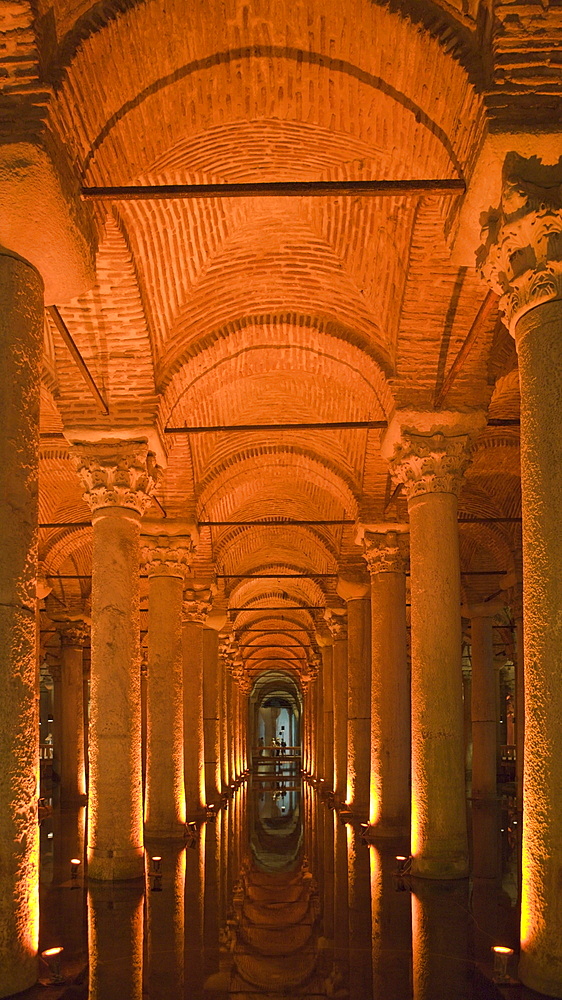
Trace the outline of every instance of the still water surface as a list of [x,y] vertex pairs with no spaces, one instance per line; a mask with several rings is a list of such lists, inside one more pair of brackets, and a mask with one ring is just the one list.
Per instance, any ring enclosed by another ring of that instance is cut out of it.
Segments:
[[[214,821],[203,824],[185,846],[161,841],[147,844],[147,884],[84,885],[84,809],[54,814],[42,823],[41,949],[63,945],[61,973],[66,983],[20,996],[93,1000],[271,1000],[282,996],[347,1000],[488,1000],[533,996],[517,987],[499,990],[492,984],[492,944],[515,945],[517,922],[516,815],[497,803],[473,808],[471,816],[475,876],[470,880],[436,883],[398,876],[396,855],[409,853],[404,842],[365,845],[360,829],[344,825],[311,786],[285,775],[282,781],[254,781],[240,787]],[[76,878],[71,877],[70,858],[83,859]],[[47,981],[52,973],[43,965],[42,976]],[[509,972],[517,972],[514,958]]]

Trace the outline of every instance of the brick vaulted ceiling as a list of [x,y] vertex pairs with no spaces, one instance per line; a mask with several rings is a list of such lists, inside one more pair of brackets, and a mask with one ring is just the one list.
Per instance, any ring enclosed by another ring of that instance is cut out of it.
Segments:
[[[447,237],[455,225],[459,196],[210,199],[95,203],[92,210],[97,242],[95,284],[82,297],[56,304],[111,412],[100,414],[51,319],[46,320],[42,401],[41,522],[85,522],[89,517],[60,431],[88,426],[107,436],[117,427],[383,420],[398,406],[429,409],[488,292],[473,268],[452,265]],[[447,3],[298,0],[113,0],[38,0],[35,21],[23,2],[11,4],[29,77],[27,96],[37,75],[36,102],[81,183],[89,185],[469,177],[490,113],[493,48],[488,3],[456,0]],[[301,430],[270,434],[257,430],[199,435],[162,434],[169,454],[157,498],[169,516],[209,521],[406,519],[404,502],[393,497],[376,430]],[[217,606],[254,609],[230,615],[237,637],[269,650],[256,670],[282,665],[273,646],[295,641],[301,666],[322,612],[265,610],[282,605],[342,608],[334,574],[357,571],[363,560],[351,525],[202,527],[193,574],[206,580],[218,574]],[[495,417],[517,417],[519,401],[515,351],[494,310],[441,406],[451,409],[486,408]],[[479,439],[461,501],[461,511],[481,517],[519,516],[518,433],[488,427]],[[87,606],[91,553],[90,527],[42,528],[39,555],[45,574],[84,575],[83,581],[55,579],[47,605]],[[462,570],[512,570],[517,561],[519,526],[492,523],[461,525]],[[497,589],[497,579],[473,576],[464,596],[478,599]],[[234,579],[235,574],[311,574],[307,578]]]

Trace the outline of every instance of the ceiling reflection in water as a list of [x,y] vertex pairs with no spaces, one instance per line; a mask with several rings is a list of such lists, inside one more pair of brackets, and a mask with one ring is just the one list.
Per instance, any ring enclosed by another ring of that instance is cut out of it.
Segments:
[[[485,1000],[499,997],[491,983],[491,944],[513,942],[517,920],[512,890],[514,844],[501,843],[506,822],[496,804],[480,804],[473,813],[474,879],[435,883],[398,875],[396,844],[365,845],[359,828],[343,824],[312,787],[282,772],[240,787],[214,821],[203,824],[185,846],[161,841],[147,844],[146,884],[84,884],[84,810],[55,814],[42,825],[42,949],[63,945],[62,971],[68,983],[56,996],[101,1000],[272,1000],[281,996],[359,1000]],[[70,867],[70,858],[82,859],[78,874]]]

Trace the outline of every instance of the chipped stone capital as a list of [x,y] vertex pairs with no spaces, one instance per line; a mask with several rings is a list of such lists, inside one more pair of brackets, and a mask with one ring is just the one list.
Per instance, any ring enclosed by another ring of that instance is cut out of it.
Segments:
[[147,440],[114,440],[108,439],[95,442],[77,442],[70,447],[70,455],[84,487],[84,498],[93,512],[106,507],[120,507],[132,509],[143,515],[152,503],[151,495],[158,481],[158,470],[153,453],[149,451]]
[[545,165],[536,157],[526,158],[510,153],[504,160],[501,201],[498,209],[486,213],[483,218],[482,243],[477,252],[477,266],[482,276],[494,291],[501,296],[500,309],[504,312],[510,332],[515,336],[518,321],[527,312],[539,305],[562,298],[562,159],[555,165]]

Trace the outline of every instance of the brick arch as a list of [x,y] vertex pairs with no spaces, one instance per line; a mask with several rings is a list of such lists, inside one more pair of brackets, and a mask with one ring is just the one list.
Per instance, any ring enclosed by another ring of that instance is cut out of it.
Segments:
[[[256,597],[262,597],[276,601],[283,595],[288,595],[288,600],[302,600],[311,605],[324,605],[326,598],[321,586],[312,579],[287,579],[278,581],[272,580],[244,580],[234,586],[229,594],[229,604],[239,606]],[[282,566],[280,572],[289,570],[292,566]],[[264,567],[269,572],[276,572],[274,567]],[[294,569],[299,570],[300,568],[297,564]]]
[[328,460],[323,460],[300,449],[265,444],[261,449],[256,447],[250,455],[242,452],[233,453],[222,467],[215,467],[201,483],[197,498],[198,512],[216,516],[208,519],[226,519],[228,514],[235,511],[238,504],[248,498],[268,475],[274,475],[281,467],[284,471],[283,477],[288,484],[297,482],[300,474],[306,479],[308,486],[313,485],[328,497],[332,497],[350,516],[356,516],[358,487],[346,481],[340,470],[334,468]]
[[339,552],[334,538],[314,528],[287,525],[282,528],[252,525],[247,527],[238,526],[221,531],[213,546],[213,554],[217,568],[229,573],[257,571],[260,566],[264,568],[274,565],[294,565],[300,569],[307,569],[313,572],[332,572],[337,562]]
[[59,573],[63,564],[70,558],[79,559],[84,568],[85,573],[90,571],[92,552],[92,533],[91,528],[68,528],[57,530],[56,534],[42,547],[40,557],[46,573]]
[[254,218],[237,228],[222,242],[219,250],[208,262],[197,283],[190,291],[168,330],[165,348],[158,359],[156,378],[161,388],[184,358],[216,339],[218,332],[231,325],[245,325],[250,317],[276,315],[282,305],[284,314],[309,316],[333,328],[371,353],[385,371],[391,371],[392,367],[389,343],[370,302],[366,301],[352,275],[328,240],[314,233],[309,223],[293,213],[299,210],[273,206],[268,199],[262,216],[254,209]]
[[383,370],[370,353],[353,341],[353,332],[343,325],[327,321],[313,315],[275,312],[254,317],[248,316],[217,329],[209,343],[194,350],[184,350],[179,354],[162,383],[161,418],[164,424],[180,424],[189,417],[189,410],[209,421],[214,418],[207,400],[219,391],[225,379],[248,377],[259,372],[301,371],[314,375],[339,378],[353,399],[338,401],[338,413],[342,412],[342,404],[351,414],[358,411],[357,400],[364,402],[363,416],[377,418],[389,416],[393,408],[394,401]]
[[[158,141],[168,148],[174,143],[173,123],[165,99],[186,110],[181,117],[207,127],[213,116],[229,117],[270,108],[274,93],[280,105],[277,117],[315,120],[322,114],[337,126],[357,103],[357,92],[362,88],[396,104],[414,131],[420,127],[437,137],[452,162],[466,156],[467,132],[473,134],[468,122],[478,120],[476,100],[466,72],[431,35],[390,9],[356,0],[348,16],[336,6],[327,20],[325,6],[318,0],[297,5],[280,0],[267,24],[257,2],[232,12],[230,18],[221,20],[223,7],[212,8],[206,3],[193,4],[187,15],[184,0],[171,0],[164,9],[155,2],[148,2],[131,9],[81,42],[59,90],[61,117],[76,101],[83,106],[81,135],[77,136],[77,156],[89,165],[96,154],[103,153],[103,167],[115,178],[115,163],[130,163],[134,171],[138,145],[154,162],[158,157]],[[216,79],[222,70],[230,74],[230,102],[208,101],[199,109],[198,88],[213,95],[213,90],[203,86],[206,74]],[[262,60],[265,66],[256,70],[255,94],[249,99],[243,88],[238,95],[236,67],[243,61],[253,64]],[[279,98],[279,77],[270,67],[277,62],[292,66],[293,94],[285,82],[283,97]],[[338,89],[344,81],[347,100],[323,101],[322,74]],[[103,83],[92,70],[102,65],[106,68]],[[160,136],[154,135],[153,121],[165,123]],[[461,125],[454,119],[460,107],[466,116]],[[117,91],[106,84],[113,77],[121,82]],[[430,79],[415,85],[425,78],[428,65],[434,69]],[[361,32],[349,31],[349,23],[361,25]],[[300,74],[313,84],[300,87]],[[173,49],[167,43],[169,36],[176,39]],[[405,136],[405,148],[411,147],[410,135]]]

